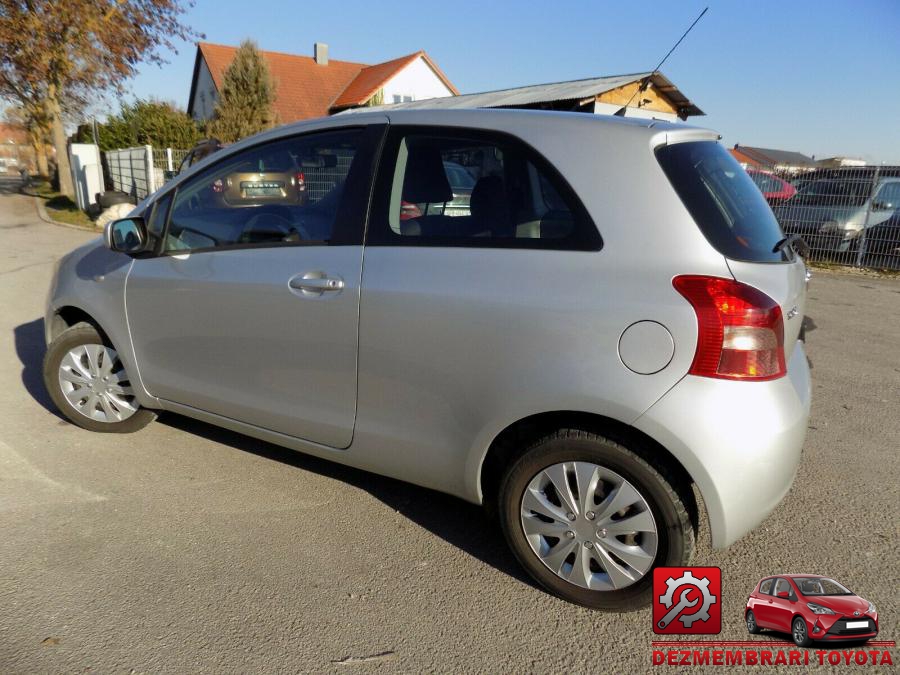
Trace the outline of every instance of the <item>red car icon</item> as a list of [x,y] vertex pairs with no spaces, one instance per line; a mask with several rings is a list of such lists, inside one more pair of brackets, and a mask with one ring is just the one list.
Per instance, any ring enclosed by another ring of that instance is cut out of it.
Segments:
[[755,634],[765,629],[791,634],[797,646],[808,647],[815,641],[827,642],[848,641],[865,642],[878,634],[878,616],[874,604],[856,595],[838,582],[824,576],[805,574],[788,574],[763,578],[749,596],[745,612],[745,620],[749,633]]

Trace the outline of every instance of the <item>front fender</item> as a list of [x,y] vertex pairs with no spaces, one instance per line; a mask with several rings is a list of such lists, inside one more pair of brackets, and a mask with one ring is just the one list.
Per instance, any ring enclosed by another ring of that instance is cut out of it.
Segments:
[[49,344],[53,336],[54,318],[68,307],[88,315],[107,336],[119,355],[130,377],[136,399],[143,407],[154,408],[160,407],[158,402],[144,387],[130,337],[125,306],[125,289],[129,272],[133,261],[130,257],[111,251],[104,246],[102,238],[98,238],[75,250],[61,260],[50,288],[45,316],[45,338]]

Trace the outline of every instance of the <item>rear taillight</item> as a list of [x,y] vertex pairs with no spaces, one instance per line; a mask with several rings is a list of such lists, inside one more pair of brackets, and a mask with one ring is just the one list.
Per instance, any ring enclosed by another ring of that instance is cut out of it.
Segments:
[[698,340],[696,352],[689,372],[694,375],[726,379],[749,380],[771,380],[785,375],[784,330],[781,308],[773,299],[757,289],[734,280],[715,277],[686,275],[673,278],[674,288],[688,300],[695,310],[698,324]]
[[422,213],[417,204],[401,200],[399,220],[406,220],[422,217]]
[[297,189],[299,191],[305,191],[306,186],[305,183],[305,176],[303,172],[298,172],[295,177]]

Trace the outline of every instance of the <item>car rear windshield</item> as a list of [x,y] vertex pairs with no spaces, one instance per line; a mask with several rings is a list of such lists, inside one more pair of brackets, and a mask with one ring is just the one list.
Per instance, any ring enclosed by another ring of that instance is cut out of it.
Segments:
[[750,177],[731,155],[715,141],[695,141],[662,146],[656,150],[657,158],[666,175],[696,223],[712,246],[726,257],[739,261],[760,262],[780,262],[790,259],[787,251],[777,250],[776,246],[784,236],[780,227],[763,195]]
[[805,204],[851,206],[862,206],[871,194],[873,179],[864,177],[856,179],[839,179],[816,180],[803,186],[795,197],[796,202]]

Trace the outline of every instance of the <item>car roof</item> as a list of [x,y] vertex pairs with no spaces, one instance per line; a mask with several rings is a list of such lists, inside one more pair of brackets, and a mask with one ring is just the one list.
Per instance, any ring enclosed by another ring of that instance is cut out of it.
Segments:
[[[622,117],[589,113],[511,109],[447,109],[431,108],[391,110],[370,110],[364,108],[350,110],[332,116],[300,121],[274,128],[243,139],[204,158],[173,179],[167,189],[172,189],[211,163],[259,144],[306,132],[383,124],[455,127],[517,132],[532,136],[544,133],[549,125],[560,126],[593,134],[602,129],[604,133],[630,135],[638,146],[648,147],[653,137],[659,137],[661,143],[672,143],[696,140],[716,140],[721,138],[718,133],[699,127],[653,119]],[[137,207],[142,208],[149,200],[144,200]]]

